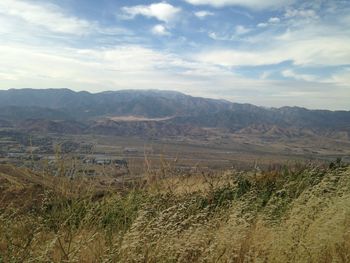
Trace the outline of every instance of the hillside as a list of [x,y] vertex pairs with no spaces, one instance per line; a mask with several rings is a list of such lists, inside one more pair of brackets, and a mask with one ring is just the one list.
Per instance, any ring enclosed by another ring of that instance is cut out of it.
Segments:
[[277,167],[264,172],[258,171],[245,172],[231,171],[214,174],[207,173],[177,174],[170,169],[163,171],[149,171],[138,181],[121,184],[124,188],[103,187],[102,181],[77,179],[72,180],[40,174],[8,166],[0,166],[1,192],[2,200],[0,210],[0,262],[191,262],[350,262],[350,168],[338,162],[322,168],[311,164],[288,167]]

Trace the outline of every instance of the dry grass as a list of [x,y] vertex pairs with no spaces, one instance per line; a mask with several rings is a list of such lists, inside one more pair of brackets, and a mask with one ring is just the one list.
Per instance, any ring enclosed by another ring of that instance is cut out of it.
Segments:
[[64,178],[38,174],[8,166],[0,166],[0,191],[2,202],[0,209],[0,262],[271,262],[350,262],[350,168],[335,163],[331,168],[310,166],[280,167],[270,171],[210,173],[177,174],[168,165],[157,171],[149,170],[139,183],[117,190],[108,186],[103,188],[99,182],[79,178],[72,180]]

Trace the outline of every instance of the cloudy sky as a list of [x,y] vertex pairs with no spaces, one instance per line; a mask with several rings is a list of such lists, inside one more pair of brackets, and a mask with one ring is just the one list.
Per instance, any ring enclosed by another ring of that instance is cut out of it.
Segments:
[[120,0],[0,0],[0,89],[19,88],[67,88],[93,92],[124,89],[166,89],[180,91],[191,95],[225,99],[237,102],[244,102],[267,106],[295,105],[313,108],[350,110],[350,1],[346,0],[201,0],[170,0],[166,1]]

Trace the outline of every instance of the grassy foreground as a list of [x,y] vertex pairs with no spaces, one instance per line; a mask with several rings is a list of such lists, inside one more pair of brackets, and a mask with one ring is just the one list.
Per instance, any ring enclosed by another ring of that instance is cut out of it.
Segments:
[[166,176],[171,171],[149,172],[141,181],[120,185],[111,185],[104,181],[97,181],[80,178],[72,180],[40,174],[6,165],[0,166],[0,262],[316,262],[350,262],[350,168],[337,163],[328,168],[310,165],[277,168],[266,172],[228,172],[217,174],[208,173]]

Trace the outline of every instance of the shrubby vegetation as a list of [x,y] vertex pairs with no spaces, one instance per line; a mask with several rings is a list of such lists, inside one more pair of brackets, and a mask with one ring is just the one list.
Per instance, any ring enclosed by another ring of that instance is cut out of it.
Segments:
[[0,262],[350,262],[350,168],[339,161],[325,167],[309,164],[277,167],[268,171],[205,173],[186,175],[178,175],[169,170],[148,171],[144,178],[118,186],[109,186],[82,178],[71,180],[39,174],[5,165],[0,167],[1,194],[0,215]]

